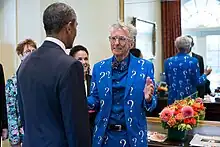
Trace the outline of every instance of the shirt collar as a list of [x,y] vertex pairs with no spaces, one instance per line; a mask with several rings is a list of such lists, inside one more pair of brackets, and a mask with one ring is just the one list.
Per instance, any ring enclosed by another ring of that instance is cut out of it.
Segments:
[[45,41],[49,41],[54,43],[58,45],[66,52],[65,50],[66,48],[63,42],[58,39],[57,39],[53,37],[47,37],[46,36]]
[[123,71],[127,69],[129,65],[129,62],[130,56],[126,57],[124,60],[120,61],[120,62],[116,60],[115,56],[113,56],[112,63],[112,67],[113,69]]
[[191,51],[188,55],[192,57],[192,53]]

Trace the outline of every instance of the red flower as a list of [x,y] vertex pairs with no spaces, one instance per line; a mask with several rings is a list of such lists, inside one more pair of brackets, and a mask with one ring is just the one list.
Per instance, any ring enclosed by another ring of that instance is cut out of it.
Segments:
[[160,116],[160,117],[162,120],[162,121],[166,122],[173,116],[173,112],[168,108],[164,108],[161,113]]
[[196,119],[194,118],[187,118],[183,120],[185,121],[184,122],[185,124],[196,125]]

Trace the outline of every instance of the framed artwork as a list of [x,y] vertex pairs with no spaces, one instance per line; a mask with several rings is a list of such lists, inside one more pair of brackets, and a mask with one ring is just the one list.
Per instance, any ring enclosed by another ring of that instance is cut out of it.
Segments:
[[151,59],[155,57],[156,49],[156,23],[151,22],[144,20],[138,19],[140,18],[133,17],[133,18],[131,23],[136,27],[137,31],[137,36],[135,38],[135,47],[141,50],[142,54],[143,54],[144,58],[149,59]]

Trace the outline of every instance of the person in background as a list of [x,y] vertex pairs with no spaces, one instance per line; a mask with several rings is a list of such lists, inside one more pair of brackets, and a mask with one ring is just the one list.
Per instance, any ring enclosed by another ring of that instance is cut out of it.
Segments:
[[57,2],[49,5],[45,10],[43,14],[43,22],[46,35],[45,41],[42,44],[38,49],[27,57],[20,66],[17,72],[17,93],[21,120],[24,130],[24,140],[21,147],[91,147],[91,142],[87,103],[84,81],[83,67],[81,63],[65,53],[66,48],[71,48],[75,39],[77,31],[77,18],[74,9],[70,6],[64,3]]
[[[6,105],[5,90],[5,81],[4,72],[2,64],[0,64],[0,127],[1,131],[0,132],[0,138],[1,136],[2,140],[6,140],[8,136],[8,127],[7,114]],[[0,140],[0,145],[1,143],[1,138]]]
[[[69,55],[73,57],[77,60],[81,62],[84,68],[84,78],[85,86],[87,94],[88,97],[90,94],[91,79],[92,77],[90,74],[90,69],[89,58],[89,54],[88,49],[81,45],[77,45],[75,46],[70,50]],[[89,113],[90,123],[91,131],[91,133],[94,127],[94,123],[96,115],[96,112],[94,110],[90,110]]]
[[120,22],[111,26],[109,41],[113,55],[110,59],[103,60],[95,64],[93,69],[91,87],[91,94],[88,98],[88,106],[90,110],[97,110],[97,115],[95,121],[95,125],[93,135],[93,147],[147,147],[147,133],[146,111],[151,111],[156,107],[157,101],[154,88],[154,68],[152,63],[146,60],[134,57],[129,52],[134,41],[134,37],[136,34],[136,28],[130,25],[126,25]]
[[[192,57],[196,58],[198,60],[200,72],[200,76],[202,76],[204,73],[204,68],[205,70],[204,65],[203,57],[193,52],[192,49],[194,46],[195,45],[193,37],[189,35],[186,36],[190,39],[191,45],[189,51],[189,53],[188,54]],[[198,96],[202,98],[204,98],[205,93],[205,89],[207,81],[204,83],[206,84],[200,85],[197,86]]]
[[[17,79],[16,75],[14,75],[9,79],[7,80],[5,89],[6,99],[7,110],[8,126],[9,141],[12,147],[21,147],[21,144],[23,139],[24,131],[23,133],[23,128],[21,124],[18,102],[17,97]],[[18,56],[20,57],[21,63],[22,63],[25,58],[37,48],[36,44],[33,40],[29,39],[26,39],[17,45],[16,51]]]
[[89,53],[87,49],[88,48],[83,47],[85,46],[79,45],[74,46],[71,50],[70,49],[69,55],[73,57],[77,60],[81,62],[83,66],[84,70],[84,78],[85,86],[87,94],[87,96],[90,95],[90,91],[91,79],[90,70],[89,57]]
[[165,74],[166,78],[166,82],[168,86],[168,93],[169,91],[168,98],[168,104],[172,104],[175,100],[179,100],[187,97],[190,96],[195,99],[197,91],[197,86],[200,85],[205,84],[206,78],[210,73],[211,69],[206,70],[204,74],[200,77],[200,72],[198,60],[194,57],[190,57],[188,53],[190,49],[191,45],[190,39],[189,38],[185,36],[180,36],[182,37],[177,37],[175,41],[175,46],[178,51],[177,55],[174,56],[167,59],[164,64]]
[[143,56],[140,50],[141,49],[136,48],[132,48],[131,50],[130,48],[130,53],[134,56],[138,58],[143,58]]

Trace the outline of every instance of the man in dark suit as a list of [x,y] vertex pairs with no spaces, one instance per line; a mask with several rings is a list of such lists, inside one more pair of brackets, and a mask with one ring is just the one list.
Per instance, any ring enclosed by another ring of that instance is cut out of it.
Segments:
[[71,48],[76,35],[76,28],[77,24],[76,15],[73,9],[69,6],[63,3],[54,3],[47,7],[43,15],[43,21],[45,30],[47,37],[42,45],[34,52],[25,59],[18,70],[18,97],[21,114],[21,118],[24,128],[24,138],[23,147],[90,147],[91,145],[89,129],[89,124],[86,97],[83,76],[83,68],[81,63],[66,54],[64,50],[67,48]]
[[[5,93],[5,83],[4,74],[3,67],[0,63],[0,106],[1,104],[0,109],[0,123],[1,135],[0,135],[4,141],[7,137],[7,130],[8,126],[7,119],[6,102]],[[1,138],[0,140],[0,145],[1,143]]]
[[[192,49],[194,45],[194,41],[192,36],[188,35],[186,36],[191,39],[191,46],[190,50],[189,55],[197,59],[198,60],[200,72],[200,76],[204,74],[204,64],[203,57],[193,52],[192,53]],[[204,98],[205,92],[205,85],[199,85],[201,86],[197,86],[198,95],[199,97]]]

